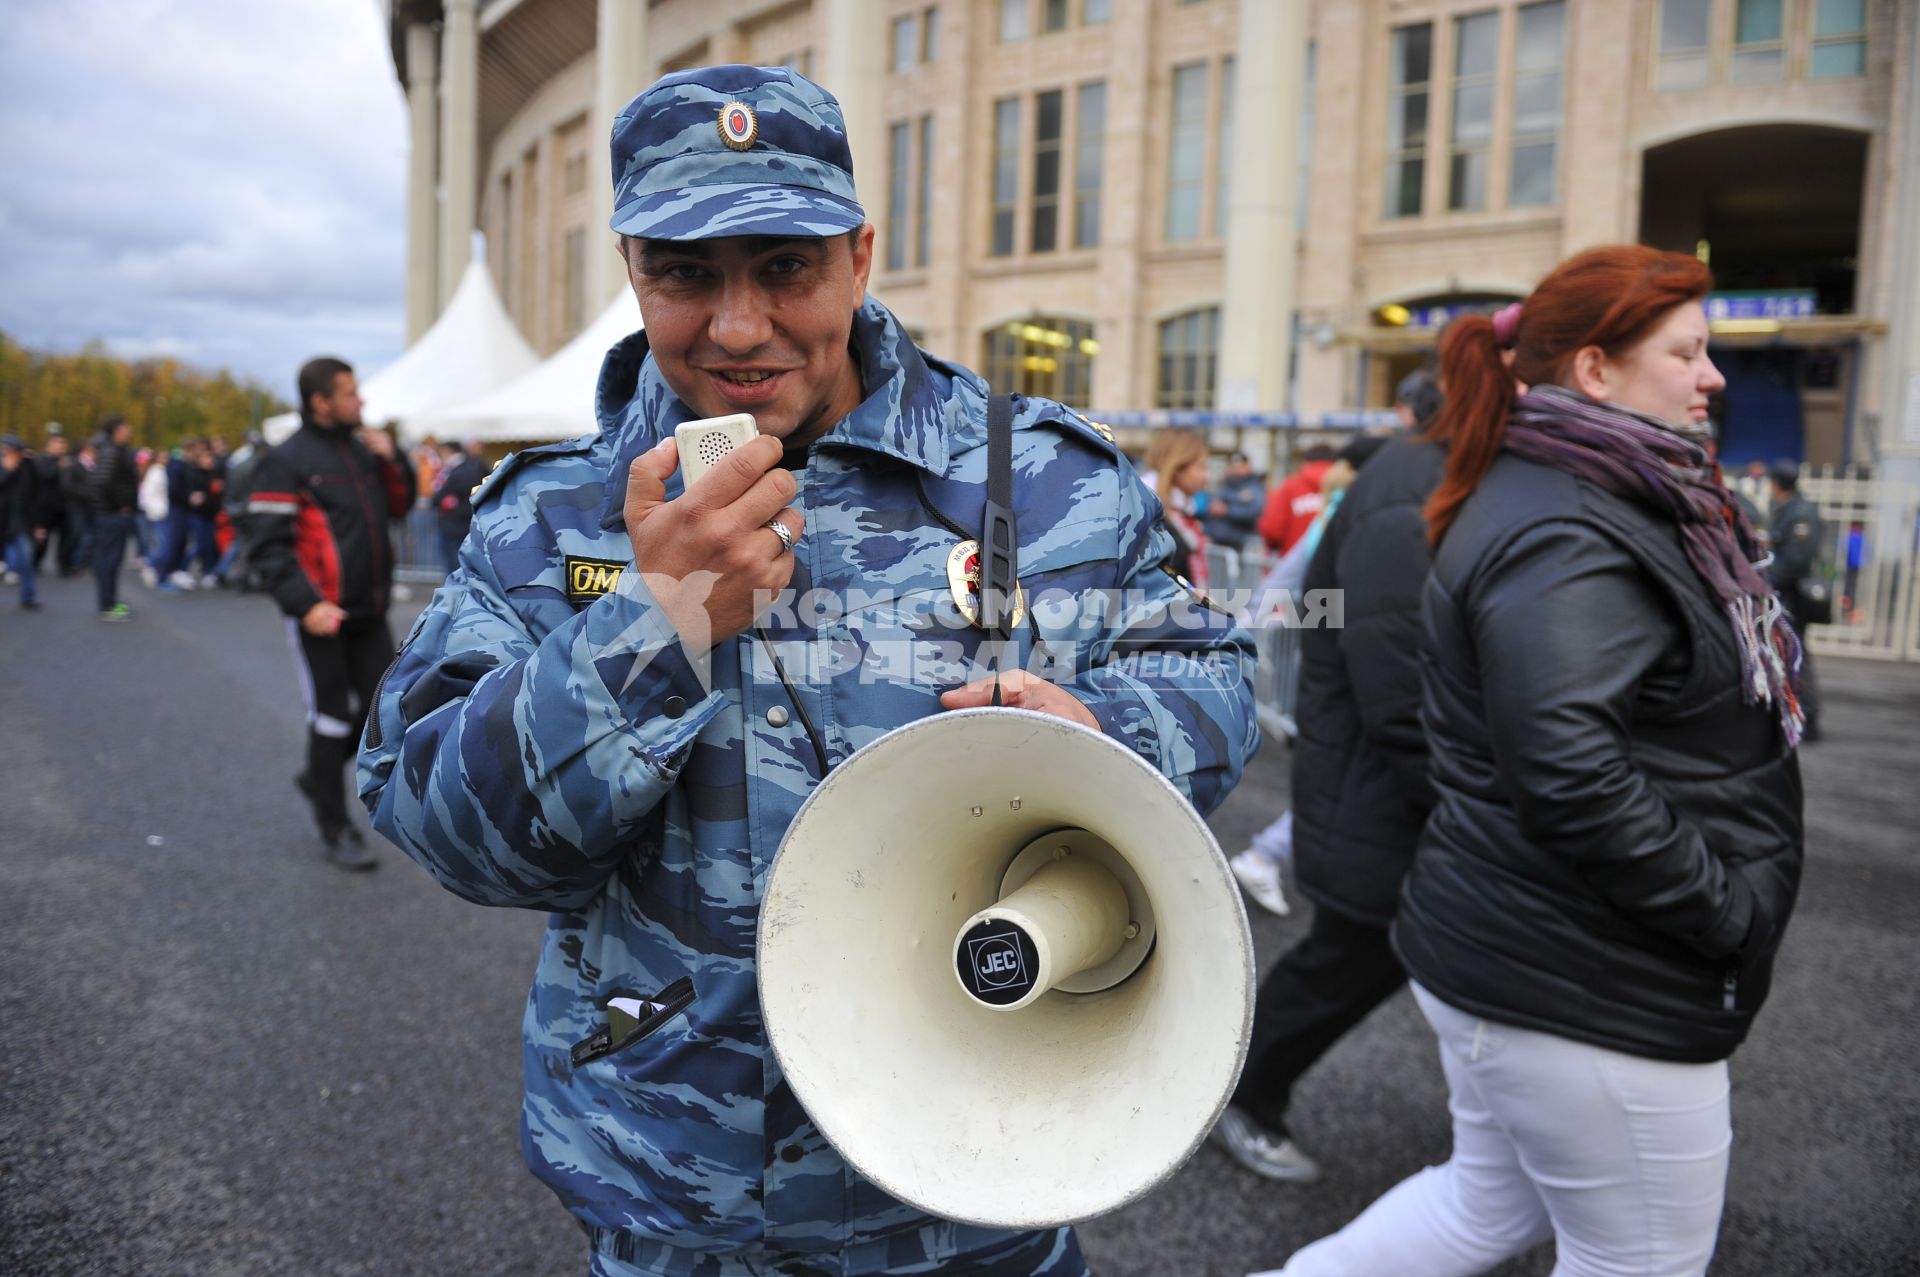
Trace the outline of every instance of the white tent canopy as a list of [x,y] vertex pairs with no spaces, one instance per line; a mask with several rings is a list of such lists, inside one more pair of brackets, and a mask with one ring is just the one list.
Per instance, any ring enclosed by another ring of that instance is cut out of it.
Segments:
[[[373,425],[399,422],[403,438],[410,442],[423,432],[415,422],[420,416],[479,397],[522,376],[540,362],[537,355],[522,337],[501,302],[483,260],[472,260],[455,292],[436,322],[394,362],[362,383],[363,421]],[[298,414],[285,414],[262,423],[269,440],[276,443],[293,432],[299,422]]]
[[493,442],[567,439],[595,431],[594,394],[602,362],[610,348],[643,326],[637,302],[631,290],[624,289],[595,321],[551,357],[517,379],[482,396],[413,418],[409,423],[414,432]]

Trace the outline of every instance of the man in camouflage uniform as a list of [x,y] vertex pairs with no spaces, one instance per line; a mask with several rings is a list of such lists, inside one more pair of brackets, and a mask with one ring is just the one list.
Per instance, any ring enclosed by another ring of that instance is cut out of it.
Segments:
[[[543,909],[552,914],[524,1023],[523,1147],[530,1166],[590,1232],[593,1272],[611,1277],[801,1277],[934,1272],[1073,1277],[1085,1270],[1071,1229],[1013,1233],[939,1220],[888,1196],[845,1164],[802,1111],[768,1047],[755,987],[755,927],[767,867],[797,810],[828,768],[892,728],[952,707],[987,704],[992,681],[965,677],[983,636],[953,607],[947,565],[956,544],[978,535],[985,497],[987,388],[975,375],[920,352],[890,311],[863,296],[875,235],[856,200],[838,102],[787,70],[732,66],[684,72],[660,80],[619,114],[612,138],[617,230],[646,327],[609,352],[596,390],[600,434],[517,453],[482,485],[460,561],[388,673],[363,742],[360,789],[377,826],[455,893],[480,903]],[[1010,703],[1067,717],[1128,743],[1208,811],[1226,795],[1258,740],[1247,682],[1251,645],[1160,569],[1171,543],[1156,503],[1100,429],[1048,400],[1016,400],[1013,453],[1021,577],[1031,612],[1014,637],[1015,659],[1053,661],[1052,680],[1012,669],[1002,683]],[[763,433],[685,489],[671,432],[679,423],[745,410]],[[671,997],[651,1032],[610,1020],[609,996]],[[1106,606],[1068,606],[1100,590]]]

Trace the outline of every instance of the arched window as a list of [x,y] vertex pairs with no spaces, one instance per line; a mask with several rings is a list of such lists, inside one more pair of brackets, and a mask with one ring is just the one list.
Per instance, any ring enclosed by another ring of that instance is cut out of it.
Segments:
[[983,372],[995,393],[1014,392],[1054,399],[1068,406],[1083,409],[1091,406],[1093,363],[1099,351],[1092,322],[1037,315],[988,330],[984,337]]
[[1159,371],[1156,386],[1155,407],[1166,409],[1204,410],[1213,408],[1215,402],[1220,308],[1216,306],[1194,309],[1160,322],[1158,343]]

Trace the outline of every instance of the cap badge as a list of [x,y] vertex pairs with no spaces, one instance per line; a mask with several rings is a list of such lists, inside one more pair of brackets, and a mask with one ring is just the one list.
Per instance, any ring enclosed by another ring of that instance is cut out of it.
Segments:
[[729,148],[736,151],[745,151],[751,148],[758,134],[758,122],[754,111],[745,103],[734,101],[723,106],[718,114],[717,125],[722,142]]

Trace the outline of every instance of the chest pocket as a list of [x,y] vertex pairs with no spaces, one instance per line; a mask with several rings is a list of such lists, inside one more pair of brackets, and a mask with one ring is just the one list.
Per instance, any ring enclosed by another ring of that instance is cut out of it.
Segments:
[[[839,665],[858,660],[862,680],[919,686],[932,694],[981,674],[986,634],[970,617],[947,560],[958,539],[950,537],[890,572],[886,580],[848,591],[847,609],[838,626],[848,645]],[[1087,604],[1091,594],[1109,591],[1116,583],[1117,528],[1112,520],[1082,520],[1053,527],[1020,548],[1019,575],[1024,607],[1013,637],[1015,657],[1023,667],[1052,676],[1062,662],[1072,669],[1085,669],[1085,657],[1075,659],[1101,608]]]

